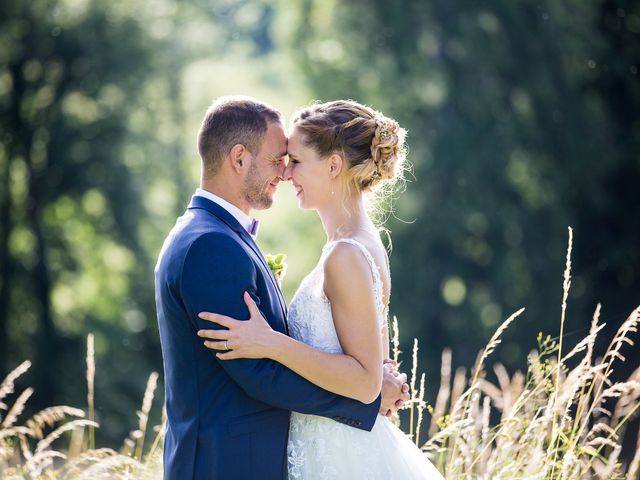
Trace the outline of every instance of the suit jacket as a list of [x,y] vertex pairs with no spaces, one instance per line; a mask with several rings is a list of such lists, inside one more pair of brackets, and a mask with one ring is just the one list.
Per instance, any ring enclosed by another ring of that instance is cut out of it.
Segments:
[[282,293],[263,256],[252,238],[229,212],[209,199],[194,195],[186,213],[179,219],[163,245],[155,271],[156,304],[164,367],[167,420],[164,448],[164,478],[174,480],[201,479],[283,479],[287,473],[286,450],[290,411],[324,416],[360,429],[370,430],[375,422],[381,398],[368,405],[325,391],[278,363],[267,359],[243,359],[224,361],[216,359],[214,351],[207,349],[196,333],[201,328],[223,328],[196,316],[203,311],[215,312],[239,319],[249,319],[249,314],[243,299],[243,292],[248,291],[273,329],[287,334],[286,305]]

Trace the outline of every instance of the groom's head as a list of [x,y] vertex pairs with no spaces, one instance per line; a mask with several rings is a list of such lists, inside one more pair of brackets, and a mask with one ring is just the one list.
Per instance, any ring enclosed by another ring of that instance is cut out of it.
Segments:
[[249,208],[262,209],[271,207],[275,191],[284,171],[287,142],[280,113],[268,104],[247,96],[224,96],[216,100],[208,109],[198,133],[198,149],[202,162],[202,177],[203,183],[213,179],[233,190],[243,209]]

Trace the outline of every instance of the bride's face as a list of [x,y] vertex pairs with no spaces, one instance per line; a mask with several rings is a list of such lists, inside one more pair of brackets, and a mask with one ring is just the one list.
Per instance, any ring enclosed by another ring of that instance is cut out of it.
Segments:
[[315,150],[304,144],[302,135],[296,127],[290,136],[288,144],[288,151],[289,161],[284,176],[285,180],[290,180],[295,188],[300,208],[307,209],[316,209],[325,204],[331,194],[329,161],[322,159]]

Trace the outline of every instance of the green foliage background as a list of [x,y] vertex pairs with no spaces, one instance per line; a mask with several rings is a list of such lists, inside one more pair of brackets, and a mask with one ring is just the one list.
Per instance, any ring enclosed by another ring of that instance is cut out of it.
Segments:
[[[640,81],[640,4],[630,1],[590,0],[520,1],[376,0],[332,1],[155,0],[147,3],[118,0],[37,0],[0,3],[0,375],[29,358],[35,363],[26,381],[36,388],[32,408],[60,403],[84,405],[84,341],[88,331],[96,334],[98,441],[116,445],[132,427],[149,371],[162,369],[153,295],[153,268],[161,243],[197,185],[199,170],[194,137],[205,109],[217,95],[248,93],[276,105],[287,115],[315,99],[354,98],[394,117],[407,128],[414,173],[385,222],[392,233],[393,313],[399,317],[404,351],[409,353],[412,337],[418,337],[430,395],[435,391],[441,349],[452,346],[455,365],[469,365],[501,320],[521,306],[528,310],[506,337],[497,355],[512,369],[521,368],[539,330],[557,335],[568,224],[576,229],[567,341],[583,337],[597,301],[612,332],[638,303],[640,288]],[[288,299],[318,258],[324,237],[315,213],[298,210],[291,187],[283,185],[271,210],[256,214],[263,220],[259,241],[264,252],[287,252],[289,270],[283,286]]]

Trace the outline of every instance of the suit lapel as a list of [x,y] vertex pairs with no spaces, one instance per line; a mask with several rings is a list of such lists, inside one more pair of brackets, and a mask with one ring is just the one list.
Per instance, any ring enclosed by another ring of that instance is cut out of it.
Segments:
[[194,194],[188,208],[197,208],[206,210],[214,215],[230,227],[254,252],[258,258],[266,275],[270,278],[272,285],[277,293],[278,299],[285,323],[285,327],[288,335],[287,309],[285,301],[281,290],[273,273],[269,267],[264,256],[253,239],[237,220],[225,208],[208,199]]

